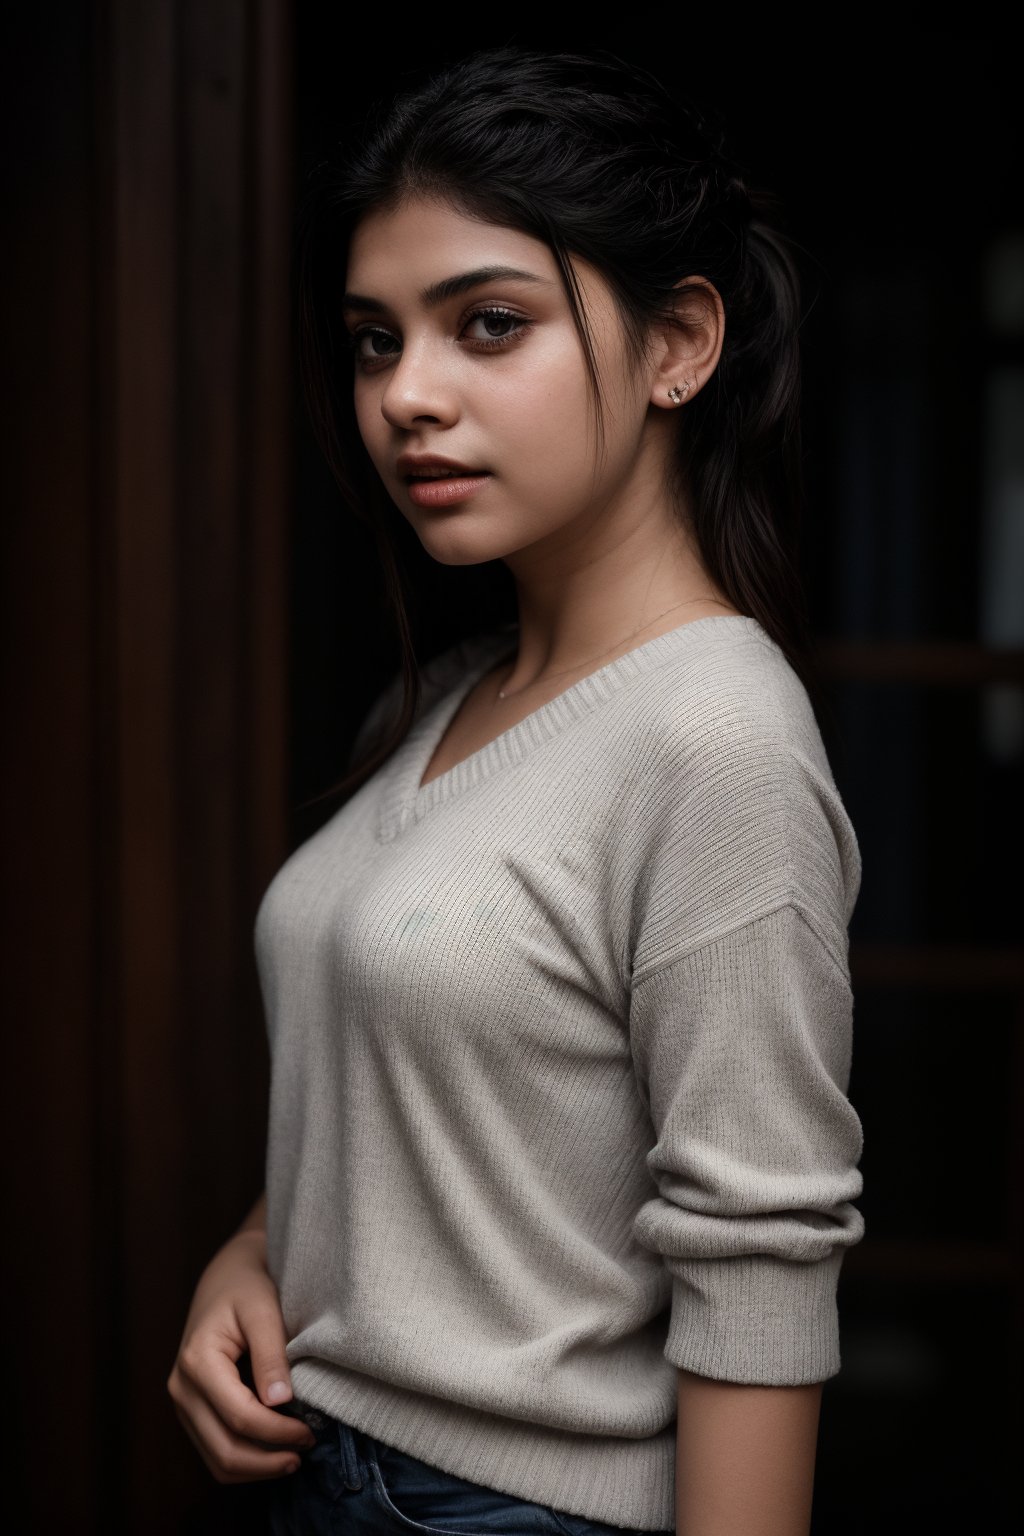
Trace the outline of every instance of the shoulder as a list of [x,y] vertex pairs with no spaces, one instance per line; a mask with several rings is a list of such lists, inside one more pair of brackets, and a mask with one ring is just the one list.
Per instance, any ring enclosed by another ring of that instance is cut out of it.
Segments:
[[699,809],[703,815],[742,813],[752,799],[770,791],[773,801],[786,802],[786,792],[812,776],[834,789],[830,766],[808,693],[783,651],[759,627],[683,649],[661,661],[644,680],[644,687],[627,690],[622,733],[631,760],[636,764],[637,804],[656,831],[661,814],[679,816],[688,805]]
[[784,652],[757,626],[757,632],[674,656],[652,673],[649,686],[634,701],[638,771],[628,796],[631,834],[643,856],[638,860],[635,970],[647,972],[680,953],[785,904],[794,906],[845,965],[848,923],[861,885],[861,858],[855,832],[837,787],[808,694]]
[[828,768],[810,698],[783,650],[753,620],[743,631],[710,632],[696,645],[681,648],[653,669],[644,690],[635,692],[636,730],[645,738],[656,765],[670,775],[701,763],[713,764],[775,746],[799,748]]

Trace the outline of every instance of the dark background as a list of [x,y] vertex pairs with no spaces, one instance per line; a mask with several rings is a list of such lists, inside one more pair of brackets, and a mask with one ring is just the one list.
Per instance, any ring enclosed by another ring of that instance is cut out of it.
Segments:
[[[24,7],[8,33],[5,152],[3,700],[8,1038],[8,1323],[15,1350],[6,1441],[40,1533],[259,1531],[264,1488],[216,1486],[178,1424],[165,1387],[197,1276],[261,1191],[268,1061],[250,940],[258,897],[289,850],[331,811],[302,805],[339,775],[360,715],[398,658],[366,541],[340,506],[297,399],[289,308],[289,224],[304,172],[338,124],[421,69],[490,42],[575,47],[580,20],[522,16],[496,27],[386,15],[376,27],[338,5],[227,0]],[[824,1390],[813,1531],[1004,1529],[1011,1509],[1013,1446],[1020,1444],[1022,1029],[1020,768],[1024,749],[1024,205],[1014,55],[1005,36],[863,27],[808,36],[788,26],[693,25],[679,9],[657,8],[630,25],[587,31],[596,42],[674,76],[730,124],[739,160],[784,197],[805,261],[806,466],[811,496],[802,565],[829,684],[828,752],[861,844],[865,876],[850,932],[856,1007],[852,1100],[864,1124],[865,1240],[847,1255],[840,1281],[843,1369]],[[423,560],[418,570],[421,655],[445,645],[468,621],[458,577]]]

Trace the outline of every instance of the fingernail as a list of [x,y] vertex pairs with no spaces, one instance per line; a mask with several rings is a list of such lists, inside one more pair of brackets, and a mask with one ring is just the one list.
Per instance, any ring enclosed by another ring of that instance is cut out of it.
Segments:
[[287,1400],[290,1396],[290,1389],[284,1381],[276,1380],[269,1384],[267,1391],[267,1399],[269,1403],[279,1403]]

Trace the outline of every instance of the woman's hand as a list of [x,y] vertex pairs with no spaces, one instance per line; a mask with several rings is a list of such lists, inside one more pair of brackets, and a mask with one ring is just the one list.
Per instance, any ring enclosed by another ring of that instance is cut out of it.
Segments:
[[[237,1232],[213,1257],[197,1284],[179,1350],[166,1385],[179,1418],[216,1481],[226,1484],[279,1477],[299,1467],[298,1451],[315,1444],[315,1436],[302,1420],[275,1411],[271,1405],[292,1398],[284,1322],[277,1289],[266,1267],[266,1236],[256,1227]],[[242,1380],[236,1361],[248,1349],[256,1394]]]

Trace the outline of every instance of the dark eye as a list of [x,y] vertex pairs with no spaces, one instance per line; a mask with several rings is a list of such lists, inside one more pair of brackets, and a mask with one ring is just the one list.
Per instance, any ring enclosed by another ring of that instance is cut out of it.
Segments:
[[[390,355],[391,347],[398,348],[396,338],[386,331],[368,328],[354,334],[352,342],[358,356],[364,359],[384,357]],[[369,348],[363,346],[364,342],[369,342]]]
[[[471,340],[477,340],[485,343],[509,340],[524,326],[525,322],[511,311],[499,308],[480,309],[469,317],[466,328]],[[471,334],[471,327],[478,327],[476,334]]]

